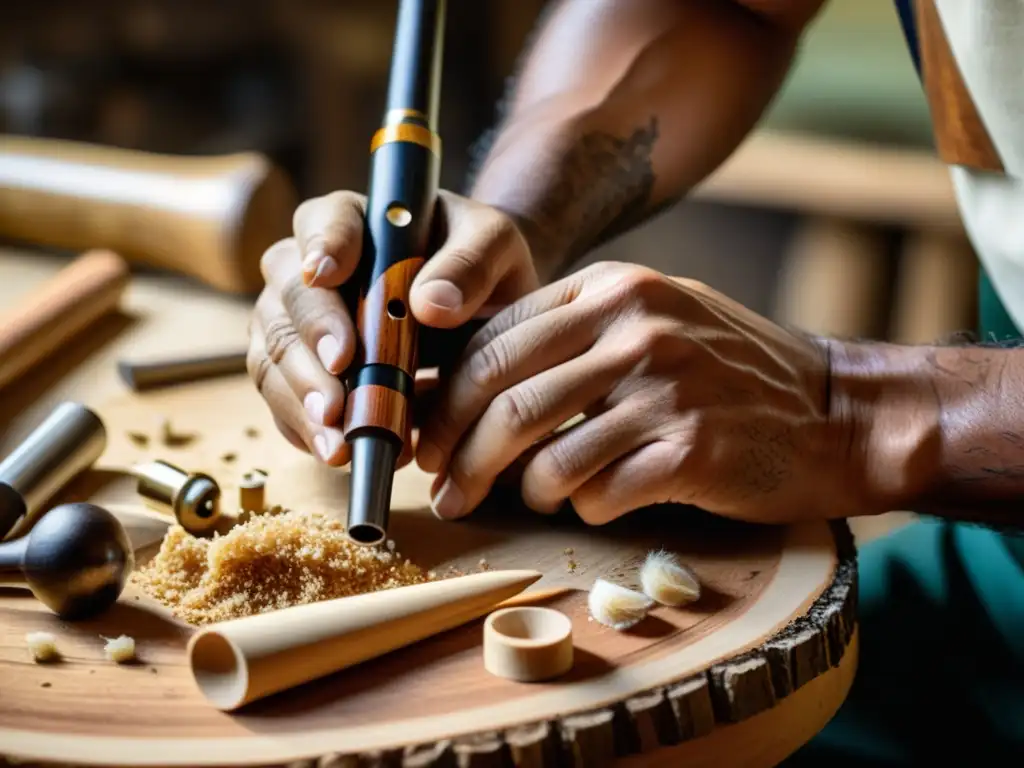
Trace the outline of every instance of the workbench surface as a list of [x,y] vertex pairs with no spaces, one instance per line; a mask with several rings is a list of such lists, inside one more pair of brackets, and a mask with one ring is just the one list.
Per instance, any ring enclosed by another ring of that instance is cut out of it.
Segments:
[[[75,339],[71,346],[5,388],[0,395],[0,456],[7,454],[60,400],[71,399],[93,406],[129,390],[117,374],[117,361],[130,358],[170,357],[246,348],[247,328],[252,300],[226,296],[174,275],[135,272],[122,304],[122,311],[104,318]],[[0,306],[10,310],[29,293],[72,261],[71,257],[0,244]]]

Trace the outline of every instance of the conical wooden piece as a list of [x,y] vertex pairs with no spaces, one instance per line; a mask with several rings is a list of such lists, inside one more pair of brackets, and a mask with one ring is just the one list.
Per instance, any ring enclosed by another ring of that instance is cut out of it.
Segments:
[[472,621],[539,580],[543,574],[530,570],[501,570],[471,575],[298,606],[203,627],[189,641],[188,654],[193,676],[201,692],[218,709],[230,711],[261,698],[314,680]]

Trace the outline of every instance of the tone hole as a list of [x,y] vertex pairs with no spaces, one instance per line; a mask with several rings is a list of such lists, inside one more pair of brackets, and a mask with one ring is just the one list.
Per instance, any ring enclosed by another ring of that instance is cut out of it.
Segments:
[[403,301],[399,299],[392,299],[388,301],[386,308],[389,315],[394,319],[401,319],[405,317],[406,313],[406,307]]
[[404,227],[410,224],[412,217],[411,212],[401,205],[397,203],[393,203],[386,209],[386,217],[390,224],[396,227]]

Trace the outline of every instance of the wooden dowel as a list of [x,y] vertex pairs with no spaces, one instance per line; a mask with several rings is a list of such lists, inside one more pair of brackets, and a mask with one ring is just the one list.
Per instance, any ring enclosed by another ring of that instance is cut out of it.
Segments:
[[113,252],[98,250],[82,255],[0,317],[0,388],[4,387],[52,354],[85,329],[116,309],[129,282],[129,271],[126,262]]

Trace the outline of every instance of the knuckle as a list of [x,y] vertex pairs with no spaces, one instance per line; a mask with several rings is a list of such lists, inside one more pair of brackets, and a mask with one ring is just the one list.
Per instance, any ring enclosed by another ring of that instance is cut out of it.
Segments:
[[262,255],[260,261],[260,270],[265,282],[270,283],[273,278],[294,254],[297,246],[294,238],[285,238],[271,245]]
[[636,362],[674,355],[679,351],[681,341],[678,328],[672,323],[665,321],[643,323],[630,329],[623,347],[625,359]]
[[635,265],[624,266],[618,279],[625,290],[631,295],[637,297],[647,297],[662,289],[665,284],[665,277],[655,270]]
[[274,364],[280,364],[290,349],[299,339],[298,333],[287,318],[276,318],[267,325],[265,333],[267,358]]
[[486,258],[480,250],[463,246],[453,246],[445,255],[445,265],[466,278],[486,283],[493,270],[494,259]]
[[300,203],[295,210],[292,220],[293,227],[293,231],[297,233],[302,230],[304,224],[318,207],[323,199],[322,197],[309,198]]
[[541,411],[539,398],[528,387],[521,385],[500,394],[493,402],[492,407],[500,429],[504,432],[513,435],[522,434],[529,426],[537,421]]
[[494,249],[501,251],[513,248],[525,242],[517,225],[509,215],[492,208],[493,218],[488,222],[487,233],[487,240]]
[[570,486],[581,471],[578,455],[565,445],[561,440],[548,446],[533,459],[533,471],[537,483],[544,495],[554,498],[561,496],[561,491]]
[[510,368],[511,360],[511,354],[506,342],[500,336],[495,338],[473,353],[466,362],[466,376],[469,382],[476,388],[485,392],[491,390]]
[[320,295],[317,290],[309,288],[300,275],[293,275],[284,285],[281,292],[281,302],[300,336],[312,344],[329,331],[331,315],[328,307],[320,299]]

